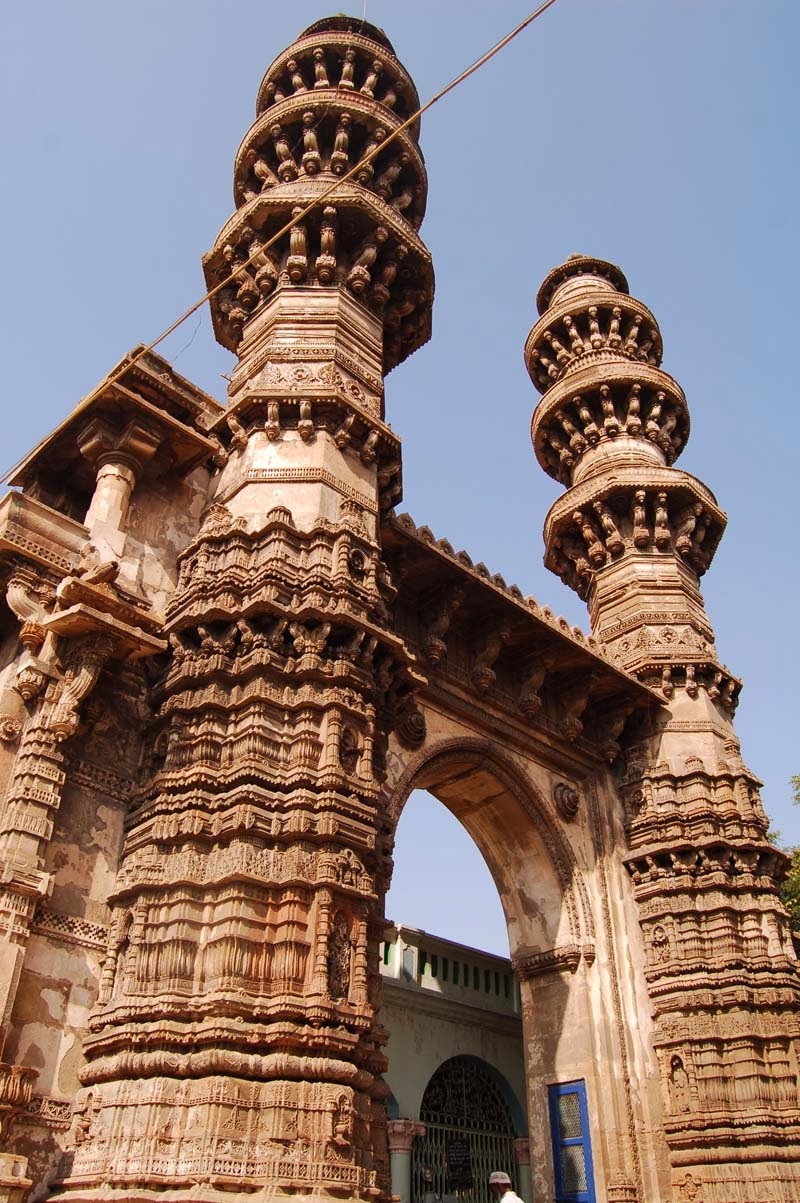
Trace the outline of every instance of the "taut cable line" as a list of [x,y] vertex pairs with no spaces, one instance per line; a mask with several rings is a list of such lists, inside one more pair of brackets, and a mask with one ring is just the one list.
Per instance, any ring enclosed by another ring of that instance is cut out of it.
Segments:
[[[498,42],[423,104],[345,174],[337,178],[321,194],[310,201],[255,252],[239,265],[243,268],[249,266],[307,216],[312,210],[321,205],[341,186],[349,182],[368,163],[439,101],[479,70],[546,11],[555,4],[557,0],[546,0]],[[226,278],[210,289],[176,319],[154,340],[123,361],[88,394],[80,400],[72,414],[78,413],[109,387],[115,383],[134,365],[163,342],[209,300],[231,282]],[[19,463],[4,474],[3,481],[7,481],[18,469]],[[36,452],[47,441],[45,437],[25,459]]]

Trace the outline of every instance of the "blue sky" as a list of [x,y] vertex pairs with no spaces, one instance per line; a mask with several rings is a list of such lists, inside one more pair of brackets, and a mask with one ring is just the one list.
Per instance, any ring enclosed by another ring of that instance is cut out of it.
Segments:
[[[746,682],[736,722],[747,763],[765,780],[764,800],[786,842],[800,842],[800,811],[789,802],[788,777],[800,769],[797,723],[797,409],[793,362],[798,341],[797,148],[799,5],[793,0],[561,0],[499,57],[424,117],[421,140],[431,178],[427,217],[421,232],[433,252],[437,281],[433,341],[387,379],[387,416],[404,441],[405,509],[573,622],[588,626],[584,606],[542,567],[541,522],[560,489],[537,466],[527,432],[536,397],[522,364],[522,343],[535,318],[534,295],[545,272],[573,250],[615,260],[659,320],[665,344],[664,366],[685,387],[693,433],[679,465],[705,480],[729,515],[729,529],[702,586],[722,659]],[[28,0],[0,12],[0,141],[5,186],[0,194],[5,282],[0,323],[7,465],[17,461],[132,345],[152,338],[203,292],[200,258],[231,211],[232,157],[253,116],[257,87],[268,64],[304,26],[332,11],[319,3],[236,0]],[[385,29],[426,99],[528,14],[528,0],[367,0],[367,18]],[[468,942],[502,947],[489,897],[465,907],[474,851],[449,834],[449,818],[430,802],[428,818],[443,846],[428,865],[410,813],[402,822],[391,917]],[[206,316],[190,320],[161,350],[181,371],[221,398],[231,357],[214,343]]]

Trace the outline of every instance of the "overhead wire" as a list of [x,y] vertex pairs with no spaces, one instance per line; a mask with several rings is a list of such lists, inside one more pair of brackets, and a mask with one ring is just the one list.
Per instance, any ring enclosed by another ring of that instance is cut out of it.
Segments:
[[[238,265],[240,269],[246,268],[288,233],[314,209],[324,203],[338,189],[350,181],[373,159],[438,102],[478,71],[546,11],[555,4],[557,0],[544,0],[538,7],[493,46],[424,103],[361,159],[344,175],[335,179],[324,191],[310,201],[247,258]],[[231,283],[227,277],[209,290],[176,319],[156,338],[125,359],[84,397],[80,400],[73,413],[77,413],[84,409],[104,391],[116,382],[138,362],[162,343],[207,302]],[[17,470],[18,464],[6,473],[3,479],[8,480]],[[36,450],[48,440],[44,438]]]

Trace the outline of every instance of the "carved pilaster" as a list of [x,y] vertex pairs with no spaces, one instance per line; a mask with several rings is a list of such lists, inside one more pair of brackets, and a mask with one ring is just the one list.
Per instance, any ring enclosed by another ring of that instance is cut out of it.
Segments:
[[77,434],[77,442],[81,455],[90,462],[96,473],[96,485],[85,523],[90,532],[107,527],[113,531],[121,531],[124,527],[131,495],[137,479],[146,463],[154,456],[162,440],[162,434],[150,424],[140,419],[129,420],[124,426],[118,427],[99,417],[93,417]]

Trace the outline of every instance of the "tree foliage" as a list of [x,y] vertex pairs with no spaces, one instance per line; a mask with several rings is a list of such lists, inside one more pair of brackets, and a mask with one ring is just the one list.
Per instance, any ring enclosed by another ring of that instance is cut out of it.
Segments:
[[800,847],[786,850],[791,857],[791,863],[786,877],[780,889],[781,898],[789,913],[792,929],[800,933]]
[[[780,891],[781,898],[789,913],[793,930],[800,931],[800,846],[785,849],[791,860],[789,869]],[[796,805],[800,805],[800,775],[794,775],[790,780],[793,801]]]

